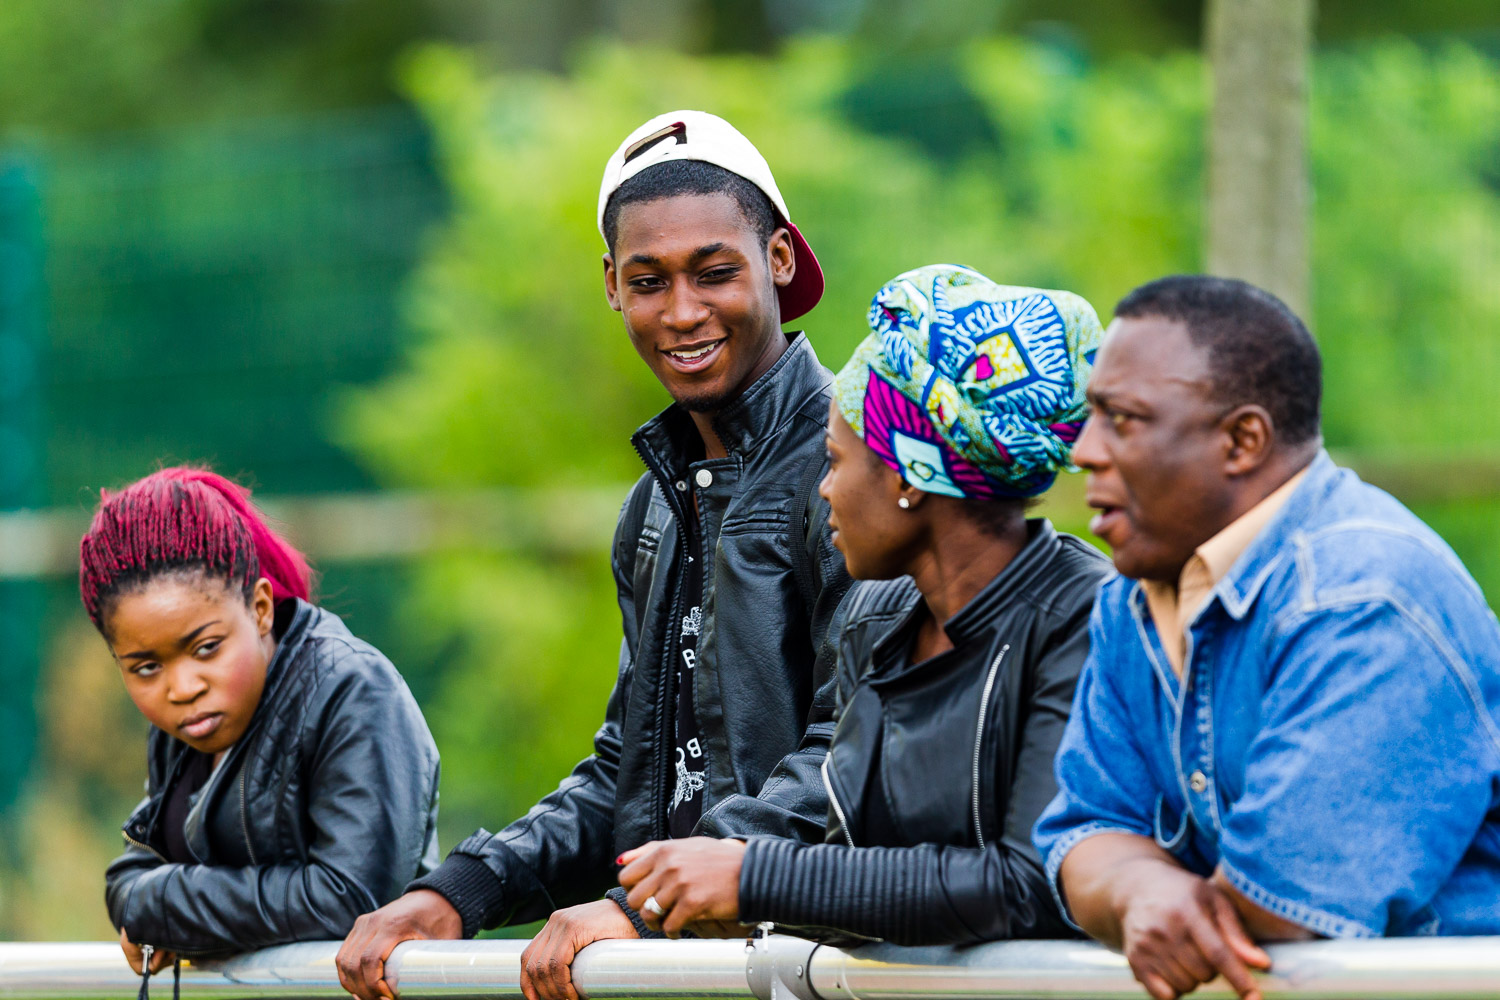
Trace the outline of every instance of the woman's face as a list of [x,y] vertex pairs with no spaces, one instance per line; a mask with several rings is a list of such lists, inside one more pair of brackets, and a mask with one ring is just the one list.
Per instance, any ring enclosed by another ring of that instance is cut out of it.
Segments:
[[[891,579],[907,573],[923,532],[923,518],[918,512],[913,489],[855,434],[834,404],[830,409],[826,445],[831,467],[819,486],[819,493],[831,506],[829,524],[833,528],[832,543],[843,553],[849,574],[856,579]],[[904,495],[913,505],[905,510],[898,503]]]
[[216,754],[232,746],[244,735],[261,697],[275,642],[272,630],[274,610],[270,583],[259,579],[248,604],[239,590],[196,573],[157,576],[141,587],[117,597],[104,621],[106,638],[120,668],[128,694],[151,724],[203,753]]

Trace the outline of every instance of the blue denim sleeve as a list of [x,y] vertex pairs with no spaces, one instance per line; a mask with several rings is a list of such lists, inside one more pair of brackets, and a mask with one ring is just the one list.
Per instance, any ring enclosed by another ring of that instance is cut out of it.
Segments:
[[[1090,618],[1090,652],[1080,675],[1071,712],[1054,765],[1059,791],[1037,822],[1032,837],[1044,862],[1047,879],[1064,915],[1072,925],[1058,881],[1058,872],[1067,853],[1080,842],[1099,833],[1130,833],[1152,837],[1155,782],[1137,741],[1142,726],[1128,714],[1130,703],[1116,688],[1110,675],[1131,665],[1110,654],[1120,646],[1119,629],[1105,628],[1106,599],[1102,594]],[[1133,630],[1131,622],[1118,623]]]
[[1480,700],[1471,670],[1439,629],[1394,600],[1376,598],[1298,614],[1281,627],[1270,648],[1270,683],[1261,707],[1260,727],[1246,754],[1244,792],[1225,817],[1220,844],[1222,871],[1234,886],[1261,907],[1325,936],[1343,937],[1436,931],[1429,901],[1455,870],[1483,822],[1499,753],[1494,723]]

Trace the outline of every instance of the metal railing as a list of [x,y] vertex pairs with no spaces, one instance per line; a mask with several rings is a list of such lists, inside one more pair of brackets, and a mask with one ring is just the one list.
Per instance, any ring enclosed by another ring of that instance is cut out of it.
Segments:
[[[962,949],[872,946],[848,951],[778,934],[755,941],[613,941],[596,943],[580,952],[573,966],[573,980],[584,998],[736,998],[740,1000],[977,1000],[981,998],[1144,997],[1121,956],[1085,941],[1003,942]],[[1274,969],[1258,977],[1266,998],[1362,998],[1368,1000],[1395,998],[1500,998],[1500,937],[1330,941],[1270,946]],[[398,947],[387,964],[387,979],[402,1000],[449,1000],[461,997],[519,1000],[519,957],[527,941],[412,942]],[[191,1000],[258,998],[275,999],[344,997],[334,967],[337,942],[315,942],[277,947],[224,960],[184,963],[180,991]],[[114,943],[0,944],[0,996],[19,998],[131,998],[139,984]],[[1221,979],[1199,991],[1206,998],[1232,995]],[[152,986],[164,996],[171,987],[170,975],[158,975]]]

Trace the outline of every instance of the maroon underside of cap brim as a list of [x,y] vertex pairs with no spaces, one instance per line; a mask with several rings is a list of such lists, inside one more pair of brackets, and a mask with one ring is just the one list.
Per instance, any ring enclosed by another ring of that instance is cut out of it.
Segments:
[[792,281],[778,290],[782,324],[790,322],[809,312],[821,299],[825,285],[823,273],[820,265],[812,250],[796,226],[782,220],[789,232],[794,253],[795,271]]

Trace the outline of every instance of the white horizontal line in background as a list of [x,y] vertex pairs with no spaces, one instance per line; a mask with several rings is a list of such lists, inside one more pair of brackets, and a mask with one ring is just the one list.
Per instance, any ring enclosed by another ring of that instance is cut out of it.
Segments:
[[[397,491],[256,498],[292,541],[319,563],[409,558],[426,553],[464,550],[553,552],[563,554],[597,551],[608,545],[629,484],[579,489],[489,489],[451,492]],[[0,512],[0,580],[70,575],[77,572],[77,545],[89,523],[91,512],[73,507]]]
[[[285,528],[290,539],[320,563],[410,558],[428,553],[461,550],[575,553],[598,551],[608,545],[629,484],[585,487],[536,489],[492,488],[457,491],[387,491],[256,498]],[[1341,453],[1334,458],[1408,504],[1500,499],[1500,455],[1407,456]],[[0,581],[76,574],[77,544],[91,517],[84,508],[56,508],[0,512]],[[1045,498],[1038,513],[1067,521],[1083,520],[1084,476],[1063,476]]]

